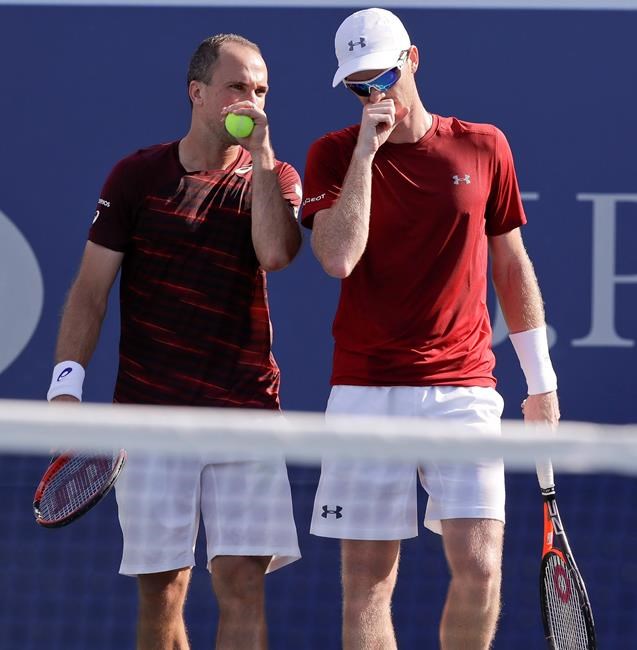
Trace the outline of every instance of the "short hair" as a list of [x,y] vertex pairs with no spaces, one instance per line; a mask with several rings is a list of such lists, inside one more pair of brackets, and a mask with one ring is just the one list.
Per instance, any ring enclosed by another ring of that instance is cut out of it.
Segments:
[[206,84],[210,82],[211,76],[211,70],[213,66],[218,59],[221,47],[226,43],[237,43],[253,49],[259,54],[261,54],[260,48],[256,44],[237,34],[230,33],[228,34],[219,34],[209,37],[202,41],[193,55],[190,61],[187,77],[187,87],[189,87],[191,81],[200,81]]

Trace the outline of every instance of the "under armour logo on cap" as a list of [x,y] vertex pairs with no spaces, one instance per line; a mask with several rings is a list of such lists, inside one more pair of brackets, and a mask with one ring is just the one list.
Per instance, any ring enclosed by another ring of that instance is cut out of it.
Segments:
[[358,42],[351,41],[350,40],[348,44],[349,46],[349,51],[353,51],[356,45],[360,45],[361,48],[366,47],[365,39],[364,37],[360,37]]
[[342,518],[343,516],[341,513],[343,509],[342,507],[337,505],[335,506],[323,505],[322,508],[323,512],[320,516],[327,519],[329,515],[334,515],[336,519]]
[[337,85],[350,75],[364,71],[385,70],[396,66],[402,53],[411,47],[410,37],[399,18],[388,10],[377,8],[370,8],[353,13],[342,22],[335,35],[335,49],[339,67],[333,79],[333,86]]

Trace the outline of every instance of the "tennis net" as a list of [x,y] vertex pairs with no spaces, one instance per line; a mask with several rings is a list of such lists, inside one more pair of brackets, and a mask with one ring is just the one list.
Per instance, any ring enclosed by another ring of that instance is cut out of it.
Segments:
[[[520,421],[504,421],[502,436],[474,438],[459,425],[406,418],[331,417],[327,422],[320,413],[289,413],[284,416],[258,411],[98,405],[72,405],[0,400],[0,493],[8,511],[0,542],[5,569],[0,575],[0,648],[27,650],[43,647],[94,650],[135,647],[136,581],[117,575],[123,547],[113,493],[89,513],[66,528],[47,530],[35,525],[31,505],[33,493],[54,448],[100,453],[124,447],[131,454],[151,454],[186,460],[200,457],[286,457],[302,560],[267,576],[267,600],[270,648],[324,650],[340,647],[340,598],[338,542],[308,534],[321,458],[355,458],[418,462],[504,457],[507,470],[507,528],[504,559],[503,608],[495,649],[545,648],[539,607],[538,575],[542,536],[542,502],[534,472],[535,458],[550,455],[554,462],[562,516],[580,568],[587,583],[601,647],[630,648],[637,629],[637,563],[633,551],[637,533],[636,502],[637,426],[563,422],[558,433],[525,427]],[[400,648],[434,648],[448,577],[439,537],[421,528],[418,537],[404,542],[393,613]],[[205,568],[206,544],[200,534],[186,616],[192,648],[213,647],[217,613]],[[422,521],[424,495],[420,490],[419,517]]]

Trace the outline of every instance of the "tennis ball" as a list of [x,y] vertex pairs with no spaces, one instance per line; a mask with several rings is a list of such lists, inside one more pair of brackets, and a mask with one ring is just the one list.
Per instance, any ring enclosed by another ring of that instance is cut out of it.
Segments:
[[246,115],[239,115],[232,113],[227,113],[225,120],[225,127],[229,134],[236,138],[244,138],[249,136],[252,132],[254,128],[254,120],[250,117]]

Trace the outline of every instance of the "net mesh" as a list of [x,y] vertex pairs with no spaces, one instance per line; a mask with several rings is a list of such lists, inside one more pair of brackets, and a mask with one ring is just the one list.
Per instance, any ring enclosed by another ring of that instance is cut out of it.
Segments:
[[[325,422],[320,414],[291,414],[282,419],[251,413],[219,413],[203,409],[128,409],[84,404],[79,408],[34,403],[2,402],[0,410],[0,493],[8,511],[0,539],[4,570],[0,575],[0,648],[27,650],[43,647],[96,650],[135,647],[137,582],[117,574],[123,548],[114,492],[89,513],[66,528],[48,530],[35,525],[32,510],[33,493],[49,462],[51,448],[73,448],[96,452],[124,448],[185,459],[204,453],[281,453],[289,458],[288,468],[302,560],[269,575],[266,580],[270,648],[335,649],[341,647],[341,610],[338,541],[309,535],[309,526],[322,453],[335,457],[362,457],[395,460],[434,458],[462,461],[476,452],[461,430],[407,420],[346,418]],[[503,437],[481,440],[480,457],[503,455],[507,460],[507,528],[504,553],[502,611],[495,648],[545,648],[538,584],[542,543],[542,498],[534,472],[535,458],[549,451],[554,460],[562,518],[590,597],[600,647],[629,648],[637,630],[637,561],[633,553],[637,533],[634,428],[565,423],[557,437],[542,431],[528,432],[516,422],[503,423]],[[448,579],[440,537],[420,528],[418,537],[404,541],[392,613],[400,648],[435,648]],[[218,613],[211,592],[206,563],[205,535],[199,534],[195,551],[196,562],[185,612],[192,648],[213,647]],[[421,522],[426,495],[419,490],[419,518]]]

